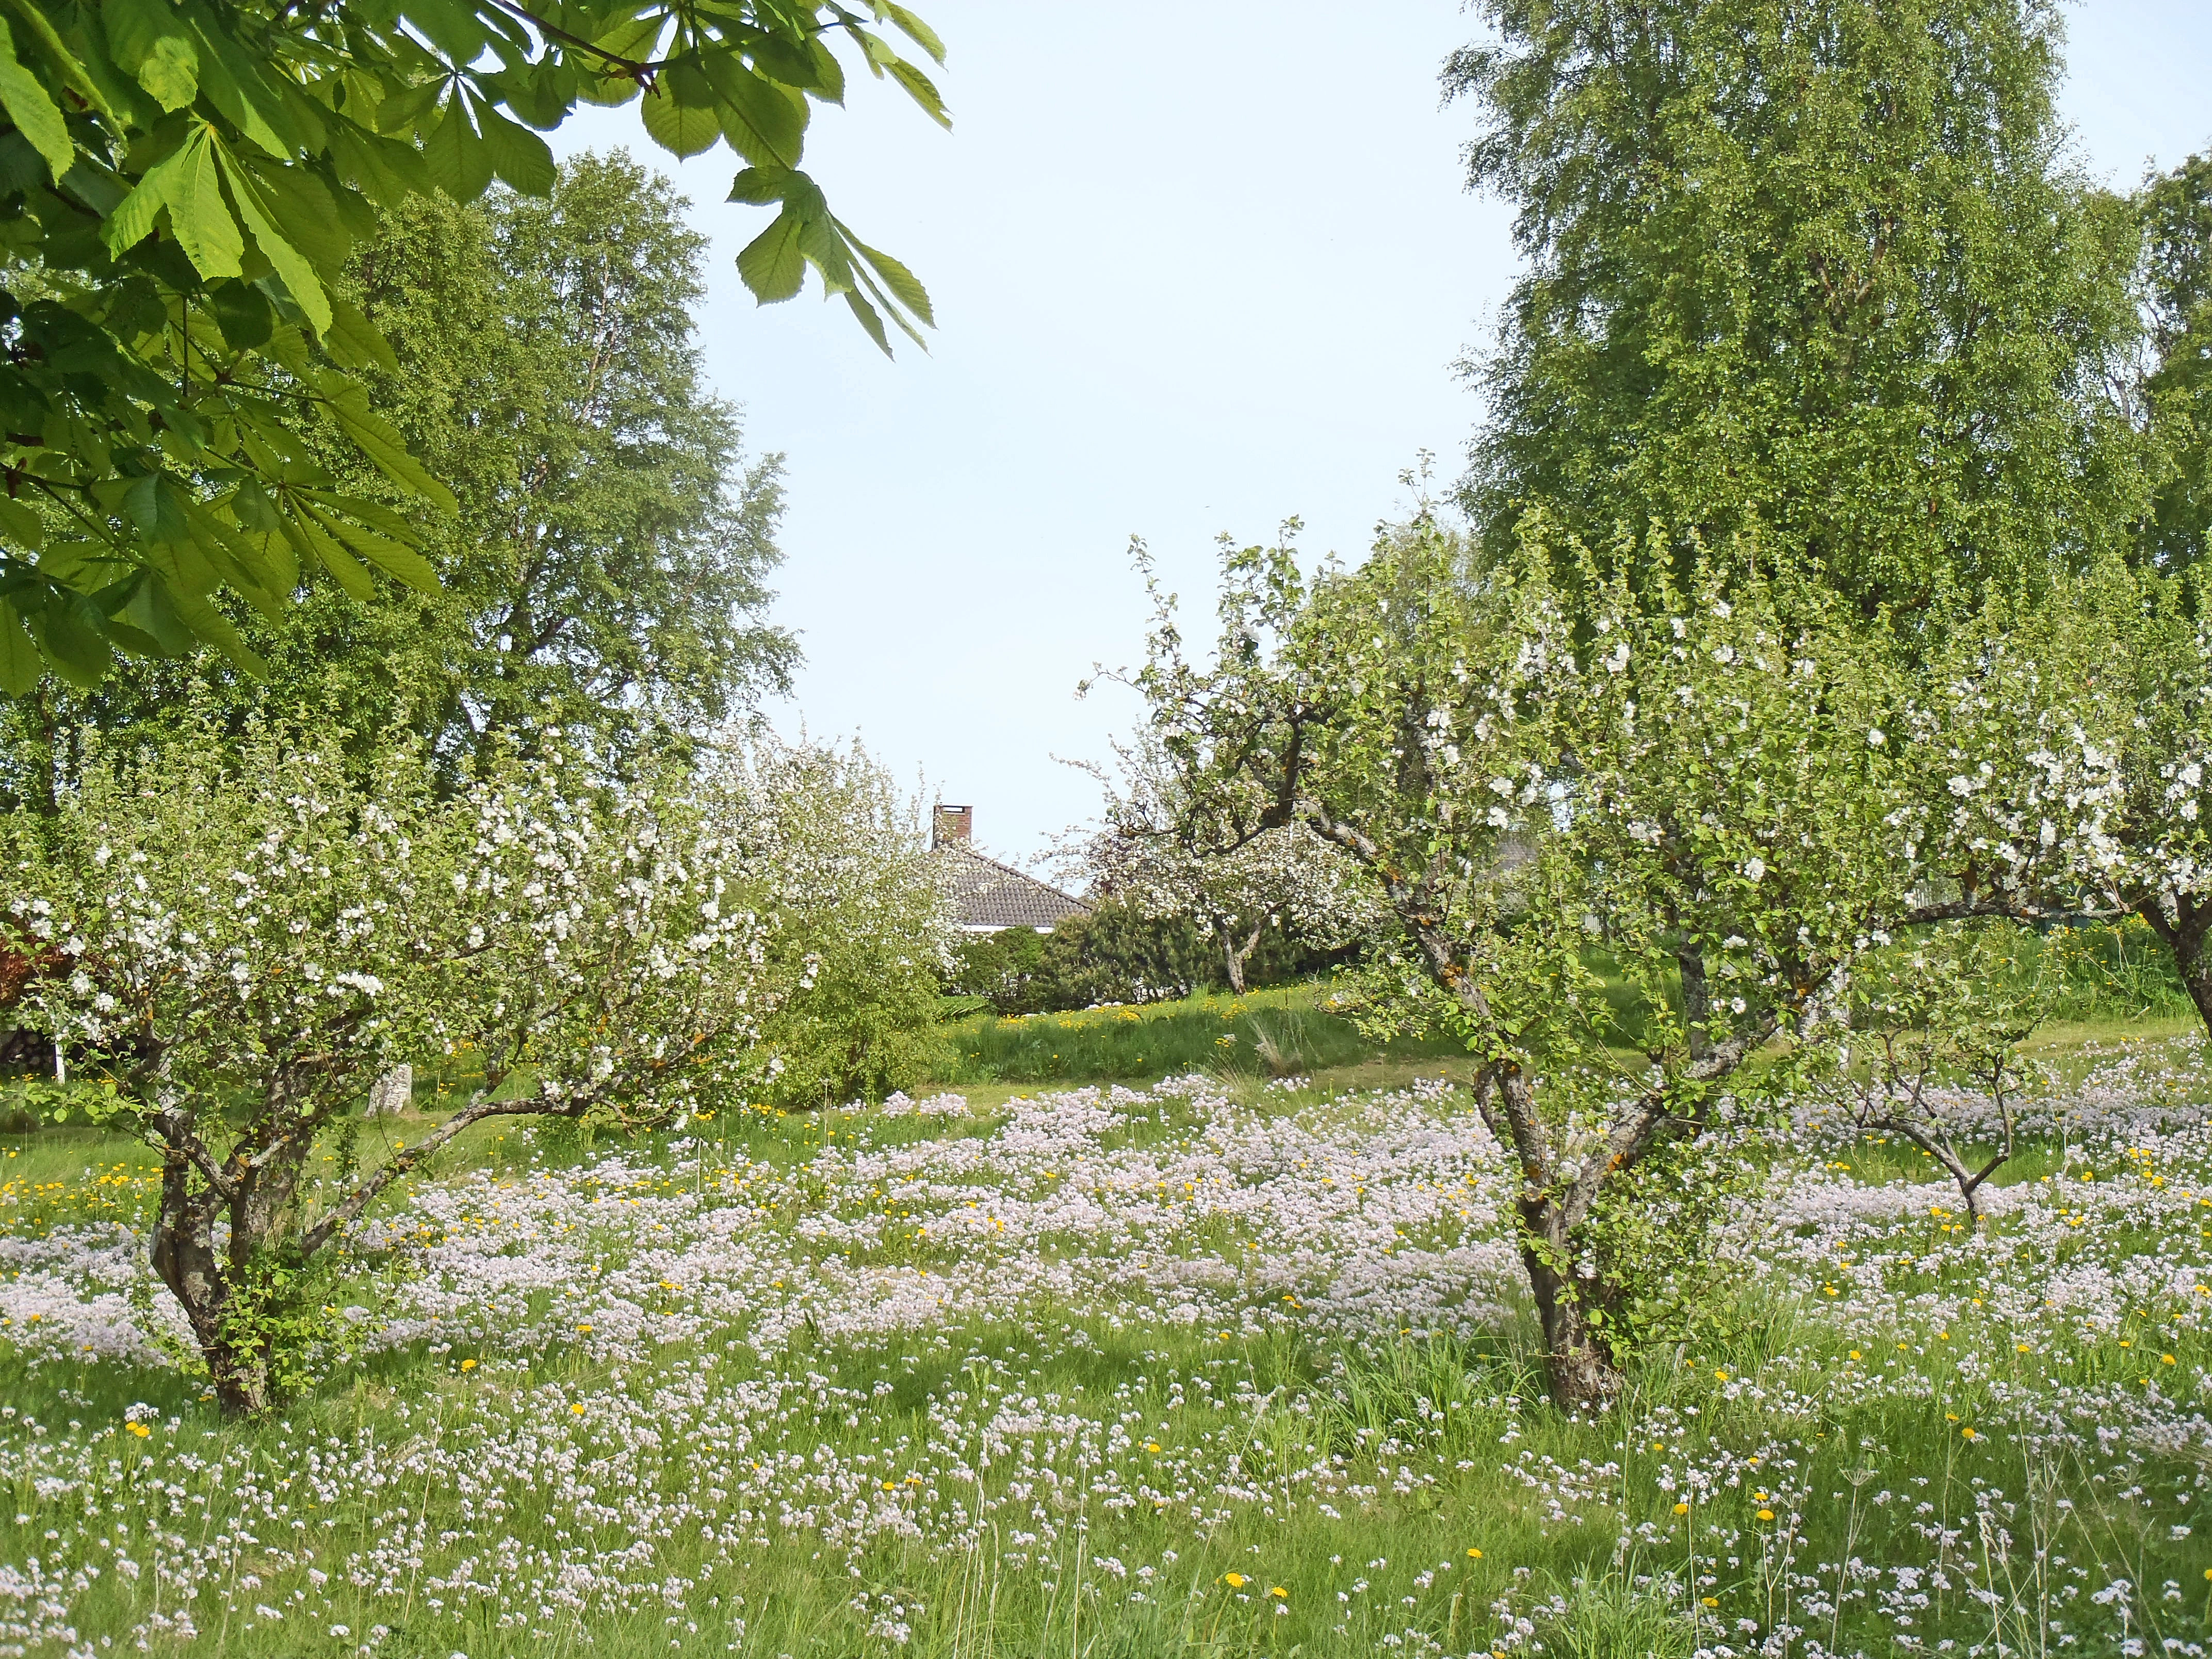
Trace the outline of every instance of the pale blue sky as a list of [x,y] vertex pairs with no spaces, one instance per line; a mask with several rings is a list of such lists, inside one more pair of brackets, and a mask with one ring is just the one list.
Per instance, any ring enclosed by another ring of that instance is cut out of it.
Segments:
[[[857,83],[845,111],[819,116],[808,163],[848,224],[915,269],[937,302],[931,350],[884,362],[844,312],[814,297],[757,309],[731,266],[764,215],[722,202],[737,163],[726,149],[680,164],[645,142],[631,112],[590,112],[556,135],[562,149],[622,144],[678,179],[714,247],[702,332],[718,390],[745,407],[749,444],[787,454],[791,495],[775,617],[802,634],[807,662],[778,726],[860,738],[902,775],[975,810],[979,841],[1019,860],[1096,807],[1095,786],[1052,757],[1099,758],[1135,713],[1125,696],[1073,696],[1094,663],[1126,664],[1140,653],[1145,608],[1125,548],[1141,534],[1202,617],[1215,533],[1256,540],[1296,514],[1310,550],[1357,553],[1405,498],[1397,477],[1426,448],[1450,478],[1478,410],[1450,367],[1487,330],[1514,269],[1504,209],[1464,193],[1457,155],[1469,114],[1437,106],[1437,69],[1472,27],[1452,3],[1133,0],[1090,7],[934,0],[919,6],[951,48],[941,82],[957,125],[944,135],[888,84]],[[2122,185],[2212,143],[2212,13],[2201,0],[2087,0],[2071,8],[2068,111],[2092,170]]]

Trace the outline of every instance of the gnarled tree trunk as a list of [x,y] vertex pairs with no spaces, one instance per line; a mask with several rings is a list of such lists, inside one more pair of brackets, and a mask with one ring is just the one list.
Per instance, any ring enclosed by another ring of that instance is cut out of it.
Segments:
[[1558,1244],[1533,1243],[1558,1216],[1555,1204],[1523,1202],[1521,1209],[1525,1230],[1521,1255],[1529,1279],[1544,1340],[1547,1381],[1555,1402],[1571,1411],[1600,1411],[1608,1407],[1622,1389],[1623,1376],[1590,1322],[1584,1288],[1577,1283],[1568,1250],[1571,1242],[1563,1228],[1557,1231]]
[[[172,1151],[165,1161],[160,1206],[150,1263],[184,1311],[196,1345],[206,1363],[219,1407],[225,1417],[249,1416],[265,1409],[271,1401],[269,1354],[265,1339],[255,1340],[247,1310],[239,1306],[237,1270],[216,1242],[216,1222],[228,1204],[181,1153]],[[234,1231],[228,1257],[236,1258],[240,1246]]]
[[[161,1194],[151,1251],[151,1266],[183,1310],[223,1415],[235,1418],[258,1413],[275,1402],[274,1341],[267,1320],[272,1281],[296,1229],[299,1180],[313,1134],[305,1131],[280,1136],[249,1154],[237,1148],[217,1168],[173,1142],[165,1152]],[[218,1220],[228,1221],[228,1240],[217,1240]]]

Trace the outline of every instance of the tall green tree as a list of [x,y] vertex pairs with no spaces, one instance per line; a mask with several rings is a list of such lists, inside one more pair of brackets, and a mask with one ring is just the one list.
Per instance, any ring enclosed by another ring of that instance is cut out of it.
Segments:
[[2124,539],[2148,496],[2143,439],[2113,397],[2138,331],[2129,285],[2136,240],[2125,204],[2087,189],[2070,165],[2053,100],[2062,60],[2056,6],[2038,0],[1478,0],[1489,39],[1454,55],[1444,83],[1480,114],[1468,155],[1471,184],[1518,205],[1516,240],[1528,264],[1504,307],[1495,345],[1468,368],[1489,403],[1463,497],[1492,549],[1533,503],[1593,542],[1665,522],[1682,554],[1758,523],[1765,549],[1810,560],[1863,607],[1921,605],[1945,589],[2038,570],[2053,553],[2080,562]]
[[2171,470],[2160,483],[2145,532],[2144,551],[2154,568],[2175,573],[2198,562],[2212,534],[2212,155],[2194,155],[2170,173],[2150,179],[2136,199],[2143,223],[2147,306],[2155,361],[2145,383],[2147,411]]
[[[468,209],[429,198],[399,209],[357,260],[345,292],[392,342],[395,366],[367,377],[378,407],[454,491],[458,512],[430,526],[423,548],[443,579],[435,592],[376,592],[362,580],[318,590],[271,620],[240,608],[240,629],[269,667],[252,678],[217,655],[145,664],[88,694],[54,678],[1,712],[11,793],[35,799],[73,769],[68,749],[88,729],[175,730],[203,741],[211,715],[236,730],[271,708],[325,709],[372,745],[404,731],[449,769],[520,724],[556,725],[611,767],[698,738],[787,678],[795,644],[762,619],[782,499],[777,457],[745,461],[737,411],[704,388],[695,322],[705,245],[667,181],[622,155],[572,161],[546,199],[500,191]],[[347,488],[398,509],[397,495],[327,433],[319,456]]]
[[[350,251],[375,232],[375,208],[396,211],[434,192],[466,204],[498,179],[529,195],[551,189],[556,169],[543,137],[580,104],[639,105],[646,133],[678,156],[728,143],[742,162],[730,199],[776,211],[738,258],[739,277],[763,302],[790,298],[812,271],[887,350],[887,320],[914,336],[932,320],[927,295],[899,262],[866,246],[800,167],[812,106],[844,100],[847,56],[947,124],[939,91],[891,34],[941,62],[936,35],[896,0],[723,0],[707,7],[605,0],[3,0],[0,33],[0,691],[22,696],[47,668],[85,686],[105,676],[116,653],[173,658],[211,644],[249,672],[262,665],[215,596],[227,592],[274,616],[320,576],[360,587],[376,572],[428,592],[437,582],[420,544],[453,496],[368,403],[359,372],[394,367],[391,344],[343,289]],[[310,441],[325,426],[411,499],[404,512],[342,487]]]

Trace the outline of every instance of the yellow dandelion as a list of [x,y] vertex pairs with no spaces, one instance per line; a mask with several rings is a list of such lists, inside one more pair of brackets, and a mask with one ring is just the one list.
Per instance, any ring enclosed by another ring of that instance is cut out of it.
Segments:
[[1465,1553],[1471,1559],[1480,1559],[1483,1553],[1478,1547],[1469,1547]]
[[1285,1587],[1277,1586],[1272,1588],[1267,1593],[1272,1596],[1286,1601],[1288,1596],[1288,1592]]
[[1723,1370],[1717,1370],[1714,1374],[1717,1380],[1725,1382],[1729,1380],[1729,1374]]
[[1673,1505],[1673,1512],[1677,1515],[1686,1515],[1690,1507],[1686,1501],[1679,1501]]
[[459,1369],[465,1372],[475,1369],[479,1362],[473,1358],[467,1358],[462,1362]]
[[1775,1517],[1774,1512],[1770,1509],[1763,1508],[1757,1511],[1757,1518],[1762,1521],[1772,1521]]
[[1247,1581],[1242,1574],[1232,1571],[1224,1575],[1224,1580],[1231,1589],[1241,1589]]

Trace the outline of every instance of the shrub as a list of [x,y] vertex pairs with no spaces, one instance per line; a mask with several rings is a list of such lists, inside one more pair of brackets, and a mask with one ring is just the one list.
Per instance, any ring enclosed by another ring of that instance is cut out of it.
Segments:
[[989,933],[964,936],[953,948],[951,969],[947,980],[947,989],[956,995],[981,997],[1000,1014],[1014,1015],[1040,1011],[1032,1003],[1033,989],[1048,936],[1029,927],[1008,927]]
[[772,1052],[769,1097],[789,1106],[818,1106],[861,1097],[878,1098],[927,1076],[944,1052],[938,1024],[941,981],[952,959],[951,915],[915,804],[903,800],[887,771],[861,749],[785,744],[769,736],[720,756],[702,786],[736,845],[728,869],[762,897],[771,922],[765,951],[779,981],[792,988],[763,1024],[763,1041]]

